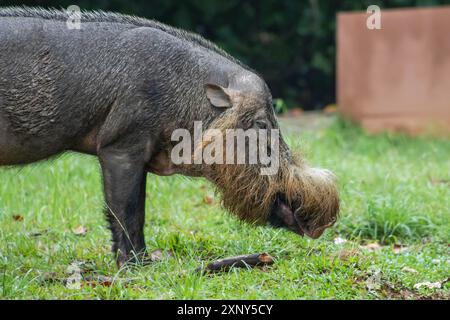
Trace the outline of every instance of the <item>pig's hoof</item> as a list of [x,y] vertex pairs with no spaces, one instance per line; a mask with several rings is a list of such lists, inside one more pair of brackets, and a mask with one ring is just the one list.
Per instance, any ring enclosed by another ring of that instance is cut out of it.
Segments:
[[150,257],[147,252],[143,252],[138,254],[131,253],[127,256],[119,256],[117,259],[117,264],[119,268],[133,267],[137,267],[144,266],[149,264],[154,261]]

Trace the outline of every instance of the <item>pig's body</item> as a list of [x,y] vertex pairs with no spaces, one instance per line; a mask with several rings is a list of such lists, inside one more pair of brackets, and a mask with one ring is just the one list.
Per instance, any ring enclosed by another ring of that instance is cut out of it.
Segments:
[[277,129],[278,125],[272,105],[271,95],[265,82],[247,67],[211,43],[199,36],[152,21],[109,13],[83,13],[80,29],[68,29],[66,22],[69,18],[65,12],[25,8],[0,8],[0,166],[31,163],[70,150],[96,155],[101,165],[107,215],[112,233],[113,250],[120,265],[145,253],[144,226],[147,171],[164,176],[179,173],[192,176],[203,176],[213,182],[221,193],[224,206],[244,220],[255,222],[269,222],[274,226],[287,228],[298,233],[317,237],[336,220],[339,204],[332,175],[328,171],[313,169],[296,163],[284,141],[280,139],[280,169],[274,177],[260,176],[261,165],[174,165],[169,157],[173,144],[171,134],[175,129],[184,128],[193,131],[194,121],[201,121],[204,128],[213,127],[223,131],[227,129]]
[[[167,128],[186,127],[185,118],[201,119],[206,124],[215,117],[203,93],[203,84],[212,77],[227,86],[231,75],[238,76],[249,72],[234,62],[224,57],[216,51],[182,38],[174,29],[169,29],[172,34],[151,26],[134,25],[130,23],[104,22],[82,22],[80,30],[67,28],[65,20],[47,19],[40,17],[2,17],[0,12],[0,119],[2,134],[0,138],[0,164],[21,164],[36,161],[66,150],[74,150],[96,154],[99,146],[107,144],[125,131],[136,129],[148,133],[141,143],[153,148],[163,148],[157,138]],[[178,120],[183,123],[174,124]]]

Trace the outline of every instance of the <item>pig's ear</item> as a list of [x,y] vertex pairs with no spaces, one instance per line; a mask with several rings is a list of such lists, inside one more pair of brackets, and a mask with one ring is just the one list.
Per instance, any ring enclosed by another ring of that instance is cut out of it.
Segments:
[[232,106],[231,98],[227,92],[228,90],[218,85],[211,84],[207,84],[205,85],[206,95],[207,97],[210,102],[213,106],[223,108],[227,108]]

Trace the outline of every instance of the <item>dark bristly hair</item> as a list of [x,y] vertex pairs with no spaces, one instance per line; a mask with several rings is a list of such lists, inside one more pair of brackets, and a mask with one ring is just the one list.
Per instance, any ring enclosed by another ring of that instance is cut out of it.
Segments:
[[[138,27],[151,27],[165,32],[178,38],[183,39],[196,44],[223,56],[244,68],[248,69],[250,68],[210,41],[195,33],[173,27],[154,20],[139,17],[135,16],[112,12],[106,12],[101,10],[87,11],[81,10],[81,22],[104,22],[134,25]],[[68,11],[51,8],[47,9],[39,7],[24,7],[8,7],[0,8],[0,17],[20,17],[39,18],[49,20],[53,20],[66,21],[69,17]]]

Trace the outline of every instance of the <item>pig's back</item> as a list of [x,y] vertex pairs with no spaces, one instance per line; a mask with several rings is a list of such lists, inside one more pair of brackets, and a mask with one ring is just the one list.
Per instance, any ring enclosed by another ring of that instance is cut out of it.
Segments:
[[56,134],[63,140],[70,139],[82,129],[87,130],[89,126],[103,116],[113,98],[111,92],[117,84],[120,64],[113,58],[120,59],[117,55],[111,54],[111,48],[118,34],[127,29],[126,25],[86,24],[82,30],[69,30],[64,22],[45,20],[37,18],[0,17],[0,88],[0,111],[9,122],[14,131],[23,134],[36,136]]
[[[93,130],[105,117],[118,96],[136,96],[141,93],[163,95],[165,90],[183,96],[196,90],[203,90],[201,84],[209,74],[237,73],[247,68],[213,44],[197,35],[173,28],[154,21],[105,13],[101,14],[89,14],[81,22],[81,29],[69,29],[66,24],[67,17],[64,12],[27,9],[23,12],[18,9],[0,9],[0,112],[0,116],[8,122],[10,128],[20,136],[38,138],[52,145],[55,149],[62,148]],[[181,108],[179,112],[188,112]],[[140,92],[129,92],[134,89]],[[201,109],[194,112],[202,113]]]

